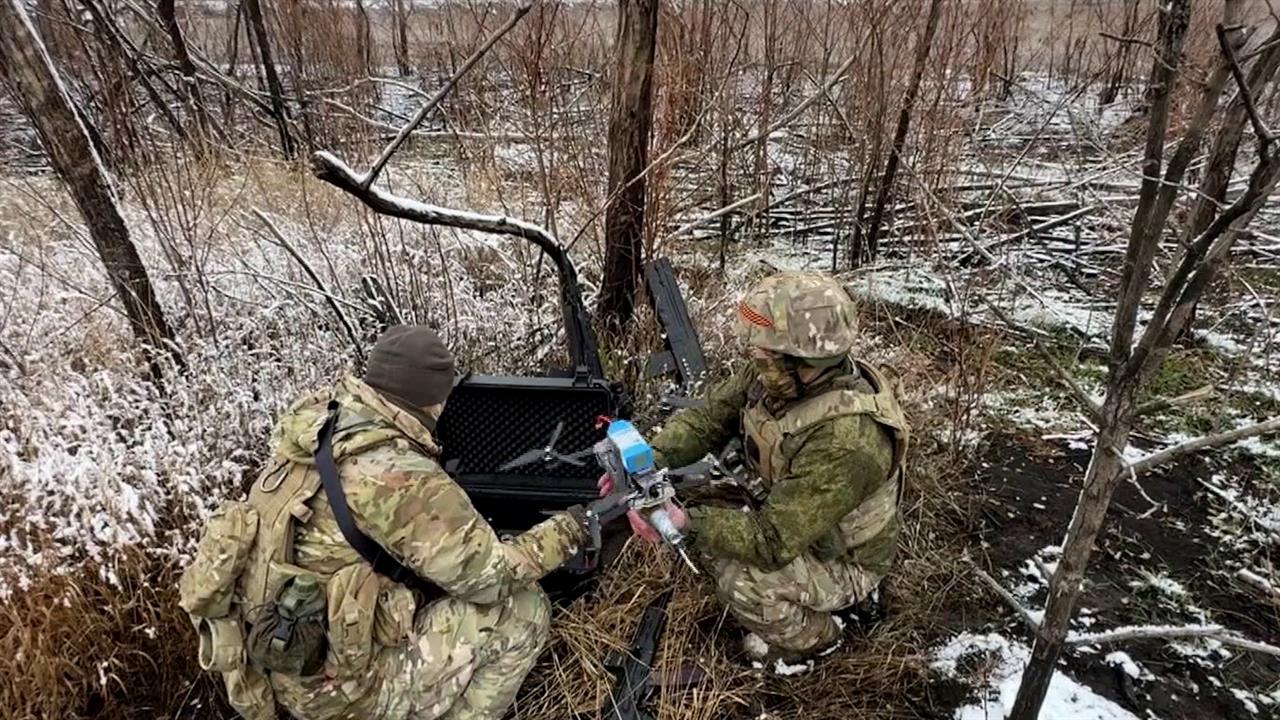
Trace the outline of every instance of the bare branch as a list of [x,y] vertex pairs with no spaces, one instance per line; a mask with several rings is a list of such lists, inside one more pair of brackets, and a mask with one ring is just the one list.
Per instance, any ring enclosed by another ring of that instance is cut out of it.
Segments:
[[1252,587],[1273,602],[1280,602],[1280,588],[1262,576],[1248,569],[1241,569],[1236,574],[1237,579]]
[[448,208],[399,197],[365,185],[365,176],[358,175],[340,159],[324,150],[312,155],[313,170],[316,177],[352,195],[376,212],[422,223],[525,238],[545,248],[559,248],[559,243],[548,231],[537,225],[506,216],[486,215]]
[[683,235],[701,225],[718,218],[744,206],[755,202],[762,197],[762,193],[756,193],[695,219],[678,228],[663,238],[664,242]]
[[1031,612],[997,581],[982,569],[975,567],[973,569],[976,576],[1007,604],[1018,613],[1021,618],[1027,625],[1033,634],[1038,634],[1040,629],[1040,623]]
[[1132,44],[1139,45],[1150,48],[1155,46],[1151,41],[1134,37],[1125,37],[1106,32],[1100,32],[1098,36],[1123,44]]
[[288,241],[272,220],[259,209],[253,207],[252,212],[263,223],[277,243],[286,250],[310,278],[322,295],[344,329],[353,346],[353,353],[358,367],[364,364],[364,355],[358,335],[353,326],[341,308],[335,301],[315,271],[305,259]]
[[1222,643],[1265,654],[1280,657],[1280,647],[1249,640],[1221,626],[1215,625],[1194,626],[1142,626],[1126,627],[1104,632],[1095,633],[1073,634],[1066,637],[1066,642],[1073,645],[1090,644],[1109,644],[1133,640],[1195,638],[1204,638],[1216,640]]
[[1274,418],[1269,420],[1227,432],[1198,438],[1184,442],[1159,452],[1148,455],[1129,464],[1129,468],[1135,473],[1141,473],[1182,456],[1202,450],[1229,444],[1234,442],[1269,433],[1280,431],[1280,418]]
[[428,100],[424,104],[407,124],[402,127],[397,135],[388,145],[373,164],[367,174],[361,178],[360,187],[369,189],[389,160],[409,136],[425,119],[428,114],[437,106],[459,81],[485,54],[531,10],[536,3],[528,2],[518,8],[503,26],[488,38],[458,69],[440,89]]
[[363,185],[364,177],[358,175],[344,162],[328,152],[320,151],[312,155],[313,172],[317,178],[355,197],[374,212],[423,224],[473,230],[489,233],[523,238],[539,246],[553,261],[561,278],[560,286],[567,335],[574,364],[586,367],[597,376],[603,376],[601,361],[596,351],[590,316],[581,297],[581,286],[576,272],[563,247],[549,231],[537,225],[505,216],[486,215],[432,205],[424,202],[395,196],[380,189]]
[[848,58],[830,77],[819,90],[812,94],[781,118],[763,131],[749,137],[739,143],[737,147],[741,148],[768,138],[774,133],[790,124],[815,102],[825,96],[836,85],[842,80],[849,69],[860,55],[856,53]]
[[1242,101],[1259,142],[1259,155],[1265,155],[1274,137],[1261,118],[1258,111],[1248,84],[1226,35],[1226,30],[1223,24],[1217,24],[1216,29],[1217,39],[1238,88]]
[[1212,385],[1208,385],[1172,398],[1161,398],[1139,405],[1134,412],[1135,416],[1147,415],[1179,406],[1196,402],[1216,396],[1216,388]]
[[1142,297],[1147,287],[1163,224],[1154,225],[1150,222],[1156,206],[1161,183],[1161,172],[1174,89],[1177,79],[1176,70],[1182,59],[1182,49],[1190,18],[1190,0],[1178,0],[1160,8],[1159,47],[1154,55],[1148,83],[1150,97],[1150,117],[1144,150],[1139,204],[1133,215],[1112,331],[1110,350],[1110,365],[1113,371],[1126,364],[1132,354],[1132,342]]

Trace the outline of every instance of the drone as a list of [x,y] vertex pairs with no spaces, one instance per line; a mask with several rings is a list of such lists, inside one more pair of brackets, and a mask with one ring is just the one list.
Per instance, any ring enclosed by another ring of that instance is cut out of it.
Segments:
[[543,447],[531,449],[521,454],[499,467],[499,471],[507,471],[537,462],[548,463],[563,463],[579,467],[585,466],[584,458],[592,454],[593,450],[591,447],[567,455],[556,451],[555,446],[564,428],[564,423],[562,419],[556,425],[547,444]]

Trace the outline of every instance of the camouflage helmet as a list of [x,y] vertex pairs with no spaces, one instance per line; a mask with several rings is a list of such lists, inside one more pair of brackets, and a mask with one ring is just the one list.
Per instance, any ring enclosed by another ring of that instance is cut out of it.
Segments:
[[748,346],[761,348],[821,365],[841,359],[848,354],[854,342],[857,326],[854,302],[841,284],[829,275],[809,272],[787,272],[765,278],[749,290],[738,304],[736,329],[739,340]]

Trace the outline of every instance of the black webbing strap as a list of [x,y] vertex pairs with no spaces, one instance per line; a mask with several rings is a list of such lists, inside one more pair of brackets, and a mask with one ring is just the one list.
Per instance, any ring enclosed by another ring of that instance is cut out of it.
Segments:
[[362,557],[371,564],[376,572],[410,588],[424,593],[429,600],[446,594],[437,585],[421,577],[390,554],[378,543],[360,530],[352,517],[333,454],[332,439],[338,417],[339,404],[332,400],[328,406],[328,416],[318,435],[318,446],[315,455],[316,466],[322,480],[324,489],[333,513],[345,540]]

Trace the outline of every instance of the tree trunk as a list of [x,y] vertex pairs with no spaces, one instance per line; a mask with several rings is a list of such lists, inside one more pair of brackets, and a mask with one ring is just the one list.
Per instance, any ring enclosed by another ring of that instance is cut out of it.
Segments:
[[251,30],[254,35],[263,73],[265,77],[271,100],[271,105],[276,121],[283,153],[287,157],[293,157],[295,150],[294,142],[289,130],[283,87],[273,59],[268,32],[263,17],[260,0],[244,0],[244,6]]
[[1085,573],[1096,540],[1101,531],[1112,496],[1121,478],[1124,461],[1118,451],[1127,446],[1133,411],[1133,388],[1129,387],[1109,399],[1102,412],[1106,423],[1099,434],[1084,481],[1083,488],[1064,543],[1062,557],[1052,578],[1044,616],[1034,643],[1031,660],[1024,674],[1010,720],[1036,720],[1063,648],[1074,608],[1082,587]]
[[168,352],[181,367],[182,363],[174,338],[152,289],[147,273],[117,206],[110,181],[64,86],[23,8],[23,0],[0,0],[0,69],[11,82],[55,169],[67,186],[83,218],[115,292],[123,304],[132,331],[145,348],[155,377],[160,376],[157,352]]
[[605,238],[606,246],[601,307],[602,318],[618,327],[630,319],[633,311],[642,257],[645,223],[646,182],[642,174],[647,164],[649,139],[652,119],[652,87],[659,0],[620,0],[615,55],[615,77],[612,90],[608,138],[608,203],[605,220]]
[[370,21],[368,13],[363,0],[355,0],[357,15],[357,55],[361,64],[361,73],[370,74],[372,69],[372,45]]
[[182,29],[176,17],[175,0],[157,0],[157,13],[170,38],[184,83],[182,91],[186,97],[190,99],[202,136],[208,129],[208,118],[196,75],[197,69],[191,55]]
[[[1130,59],[1132,48],[1132,43],[1125,42],[1120,44],[1115,55],[1112,59],[1113,64],[1109,80],[1103,88],[1099,96],[1099,105],[1105,106],[1113,103],[1116,99],[1129,74]],[[1124,23],[1120,36],[1126,38],[1132,37],[1137,30],[1141,0],[1129,0],[1125,10]]]
[[406,0],[394,0],[393,7],[394,29],[394,52],[399,76],[404,77],[410,75],[410,68],[408,48],[408,25],[409,15]]
[[[869,260],[877,258],[879,234],[884,215],[893,196],[893,188],[900,159],[908,132],[916,99],[920,88],[940,16],[941,0],[931,0],[925,28],[916,53],[913,72],[899,117],[885,171],[880,182],[877,199],[870,219],[866,245]],[[862,258],[855,258],[855,263],[860,263]]]
[[[1096,443],[1076,508],[1066,535],[1061,561],[1050,582],[1044,615],[1033,646],[1031,660],[1023,676],[1009,720],[1037,720],[1061,653],[1092,551],[1103,526],[1111,498],[1125,468],[1122,450],[1127,446],[1134,415],[1134,399],[1143,376],[1128,369],[1134,330],[1153,262],[1154,252],[1163,230],[1160,184],[1170,106],[1190,15],[1190,0],[1173,0],[1161,10],[1159,38],[1148,85],[1152,103],[1144,158],[1141,194],[1131,228],[1112,332],[1107,389]],[[1187,135],[1169,170],[1180,176],[1181,157],[1199,139]]]

